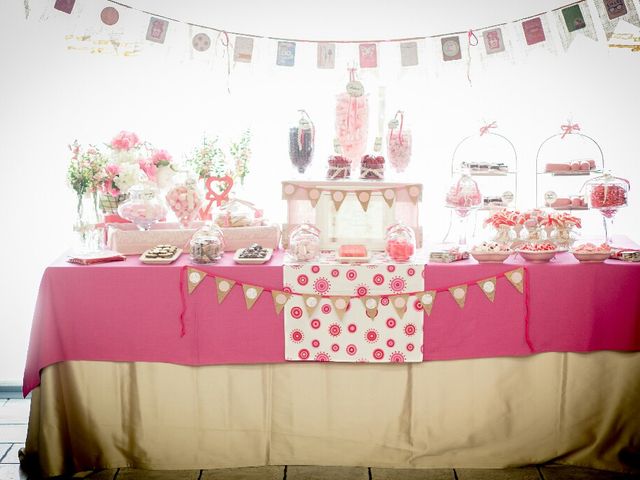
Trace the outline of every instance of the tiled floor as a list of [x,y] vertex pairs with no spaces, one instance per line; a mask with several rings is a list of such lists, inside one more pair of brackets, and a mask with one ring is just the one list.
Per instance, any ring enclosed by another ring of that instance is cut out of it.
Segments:
[[[640,480],[640,474],[636,476],[574,467],[537,466],[514,469],[495,470],[479,469],[435,469],[421,470],[337,467],[291,466],[271,466],[265,467],[207,470],[171,471],[148,471],[129,469],[106,470],[89,473],[74,477],[95,480],[590,480],[594,479],[609,480]],[[18,451],[25,443],[30,400],[0,398],[0,480],[39,480],[39,476],[29,475],[21,470],[18,459]]]

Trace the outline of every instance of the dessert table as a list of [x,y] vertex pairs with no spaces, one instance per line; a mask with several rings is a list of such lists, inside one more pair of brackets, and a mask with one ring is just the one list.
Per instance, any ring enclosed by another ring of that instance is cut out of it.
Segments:
[[[331,464],[404,467],[435,467],[454,466],[500,467],[554,460],[599,468],[627,470],[640,440],[640,419],[636,416],[640,390],[640,265],[609,260],[601,264],[582,264],[565,252],[548,264],[531,264],[512,256],[503,264],[479,264],[473,260],[424,266],[424,289],[437,290],[496,276],[496,298],[490,302],[480,289],[469,288],[464,309],[450,295],[439,295],[429,314],[424,316],[423,363],[410,364],[345,364],[285,361],[283,318],[275,309],[270,295],[264,294],[248,310],[241,289],[232,289],[223,303],[217,303],[213,279],[208,278],[190,295],[185,294],[186,254],[172,265],[144,265],[134,256],[123,262],[86,266],[71,265],[60,259],[45,270],[36,306],[23,385],[24,393],[34,392],[26,452],[47,474],[130,465],[145,468],[208,468],[272,464]],[[235,265],[227,254],[219,264],[196,267],[211,274],[276,290],[283,290],[283,254],[277,251],[270,262],[261,266]],[[507,281],[503,273],[524,266],[524,289],[522,293]]]

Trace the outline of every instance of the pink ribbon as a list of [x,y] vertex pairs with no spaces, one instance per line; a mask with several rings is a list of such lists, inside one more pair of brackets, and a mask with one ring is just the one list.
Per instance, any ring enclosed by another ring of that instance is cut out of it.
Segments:
[[479,131],[481,136],[487,133],[489,133],[489,130],[493,128],[497,128],[497,124],[494,120],[492,123],[482,126]]
[[561,129],[563,130],[563,135],[562,133],[561,139],[564,139],[567,134],[570,134],[574,132],[572,131],[580,131],[580,126],[577,124],[573,124],[569,123],[565,125],[561,125]]
[[[478,44],[478,39],[472,29],[470,29],[467,34],[468,36],[468,44],[471,46],[477,46]],[[472,40],[473,38],[473,42]]]
[[[400,123],[399,127],[398,136],[399,144],[402,145],[403,143],[402,137],[403,123],[404,116],[402,111],[398,110],[394,117],[395,121],[399,114],[400,116]],[[389,141],[390,143],[393,135],[394,128],[391,128],[389,137]]]

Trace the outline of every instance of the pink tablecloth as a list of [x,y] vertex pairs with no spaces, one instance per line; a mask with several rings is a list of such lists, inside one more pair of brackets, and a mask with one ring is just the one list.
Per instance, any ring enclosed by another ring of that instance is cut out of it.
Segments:
[[[179,288],[180,276],[189,259],[185,256],[170,266],[144,266],[133,256],[122,262],[90,266],[76,266],[60,260],[46,269],[42,280],[34,318],[23,385],[25,395],[39,384],[39,371],[48,365],[67,360],[130,361],[164,362],[188,365],[284,362],[283,314],[276,315],[270,294],[263,294],[251,310],[247,311],[241,289],[235,287],[221,306],[216,303],[214,284],[202,288],[213,278],[206,278],[198,289],[187,298],[186,335],[180,336],[179,318],[181,307]],[[515,265],[524,265],[528,272],[530,291],[528,326],[531,348],[525,340],[525,298],[503,277],[498,279],[495,301],[490,303],[478,288],[469,288],[465,309],[460,309],[449,294],[439,294],[424,327],[424,359],[431,360],[527,355],[546,351],[583,352],[599,350],[640,351],[640,265],[613,261],[602,264],[580,264],[566,252],[550,264],[530,264],[511,257],[505,264],[478,264],[472,260],[451,264],[428,264],[425,271],[426,289],[450,286],[484,278],[513,269]],[[282,255],[277,253],[268,264],[261,266],[234,265],[228,254],[220,264],[200,268],[217,275],[270,288],[282,289]]]

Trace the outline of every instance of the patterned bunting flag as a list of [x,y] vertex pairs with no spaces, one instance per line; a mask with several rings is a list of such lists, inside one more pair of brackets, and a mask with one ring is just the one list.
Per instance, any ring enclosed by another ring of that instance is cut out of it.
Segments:
[[334,191],[331,196],[336,212],[339,211],[340,208],[346,197],[346,193],[342,191]]
[[377,68],[377,48],[375,43],[364,43],[359,45],[360,68]]
[[422,188],[417,185],[413,185],[409,187],[408,187],[407,191],[412,202],[415,205],[421,197],[421,189]]
[[291,296],[290,294],[282,291],[272,290],[272,295],[274,306],[276,314],[280,314],[286,304],[289,300]]
[[333,306],[339,319],[342,320],[350,303],[350,298],[346,296],[331,296],[330,299]]
[[379,298],[372,296],[359,297],[366,311],[366,315],[373,320],[378,314],[378,310]]
[[504,273],[506,277],[515,288],[521,293],[523,293],[524,270],[522,267],[515,270]]
[[236,282],[232,280],[219,277],[215,277],[218,304],[221,304],[232,289]]
[[315,311],[319,306],[321,297],[314,295],[302,295],[303,299],[304,306],[308,316],[312,316]]
[[188,292],[190,294],[194,293],[193,292],[206,276],[206,273],[196,269],[192,268],[187,268]]
[[254,39],[250,37],[236,36],[234,46],[234,62],[250,63],[252,60],[252,58]]
[[307,193],[307,195],[313,208],[315,208],[321,196],[321,192],[317,189],[313,188],[314,189],[310,189]]
[[441,45],[443,57],[443,61],[450,61],[459,60],[462,58],[459,38],[458,36],[442,37],[441,40]]
[[242,287],[243,288],[246,306],[249,311],[253,306],[260,296],[264,289],[262,287],[251,285],[244,284]]
[[369,192],[365,191],[361,191],[357,194],[357,198],[361,206],[365,212],[367,211],[369,203],[371,199],[371,195]]
[[640,28],[640,19],[634,4],[632,0],[595,0],[595,4],[599,14],[601,22],[606,34],[607,40],[611,38],[620,20],[622,20],[635,26]]
[[463,284],[458,286],[450,287],[449,290],[452,296],[460,308],[464,308],[465,302],[466,301],[467,285]]
[[335,54],[336,50],[335,43],[317,43],[317,68],[326,69],[331,69],[335,68]]
[[419,295],[419,299],[422,305],[425,312],[430,315],[436,296],[436,290],[426,291]]
[[63,12],[67,14],[71,14],[75,4],[75,0],[56,0],[54,5],[54,9]]
[[391,302],[396,312],[401,319],[403,318],[407,310],[407,306],[409,295],[399,295],[392,297]]
[[296,43],[292,42],[282,41],[278,41],[276,65],[281,66],[288,66],[292,67],[295,63],[295,57]]
[[502,34],[502,30],[498,27],[483,31],[483,37],[485,49],[487,54],[493,54],[505,51],[505,47]]
[[296,188],[293,184],[287,183],[283,183],[283,199],[288,199],[292,197],[295,193],[296,192]]
[[396,195],[394,190],[392,189],[387,189],[383,191],[382,195],[389,208],[391,208],[392,207],[395,200]]
[[418,65],[418,59],[417,42],[404,42],[400,44],[401,60],[401,66],[405,67],[414,66]]
[[558,31],[564,50],[568,49],[571,44],[576,37],[581,34],[597,42],[597,36],[593,22],[590,13],[587,1],[583,0],[575,4],[559,9],[555,11],[556,17],[556,22],[558,26]]
[[164,43],[169,24],[166,20],[154,17],[151,17],[149,21],[146,37],[147,40],[153,42],[162,44]]
[[496,283],[496,277],[492,277],[482,280],[478,281],[477,283],[483,292],[492,303],[495,297]]

